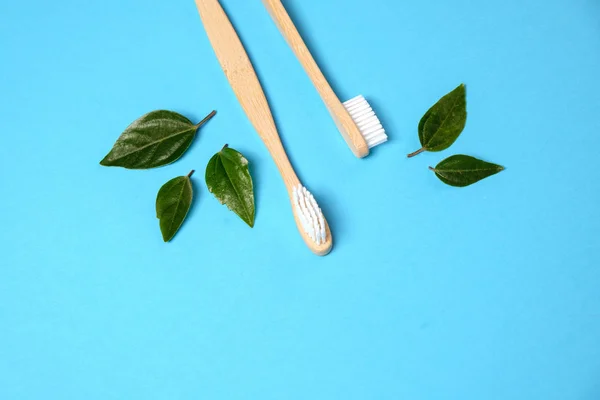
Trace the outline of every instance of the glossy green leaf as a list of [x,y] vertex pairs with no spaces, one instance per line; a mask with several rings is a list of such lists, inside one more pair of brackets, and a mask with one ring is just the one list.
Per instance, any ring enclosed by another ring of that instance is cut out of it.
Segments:
[[465,127],[467,114],[466,109],[466,88],[463,83],[452,91],[444,96],[425,113],[418,125],[418,135],[422,148],[408,155],[411,157],[425,151],[441,151],[447,148],[454,143]]
[[249,172],[248,166],[248,162],[241,153],[225,145],[223,149],[212,157],[207,165],[205,178],[208,189],[221,203],[226,205],[251,227],[254,225],[255,211],[253,187],[252,179]]
[[453,155],[440,162],[435,168],[429,167],[435,173],[438,178],[445,183],[452,186],[464,187],[502,171],[505,168],[496,164],[487,162],[467,155]]
[[162,235],[165,242],[170,241],[179,229],[186,217],[191,205],[193,196],[193,191],[190,177],[194,171],[192,171],[186,176],[180,176],[170,180],[161,187],[158,193],[156,201],[156,211],[159,222]]
[[118,139],[111,150],[99,164],[106,166],[117,166],[132,169],[148,169],[162,166],[172,163],[182,156],[191,144],[195,136],[197,129],[215,115],[215,110],[198,124],[194,124],[187,118],[175,112],[164,110],[158,110],[149,113],[141,117],[128,126]]

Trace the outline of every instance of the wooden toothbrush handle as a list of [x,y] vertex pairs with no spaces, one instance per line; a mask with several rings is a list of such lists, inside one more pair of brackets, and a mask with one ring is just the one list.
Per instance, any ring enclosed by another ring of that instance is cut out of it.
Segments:
[[295,54],[308,75],[324,101],[330,101],[335,100],[339,103],[338,99],[310,52],[280,0],[263,0],[263,3],[280,31]]
[[327,107],[339,130],[353,152],[359,157],[365,157],[369,152],[367,144],[356,125],[331,87],[314,59],[280,0],[263,0],[263,3],[280,31],[293,51],[317,90],[323,101]]
[[234,28],[218,0],[195,0],[201,19],[217,58],[238,100],[247,116],[270,152],[278,168],[289,191],[300,183],[286,154],[280,139],[266,98],[250,60]]

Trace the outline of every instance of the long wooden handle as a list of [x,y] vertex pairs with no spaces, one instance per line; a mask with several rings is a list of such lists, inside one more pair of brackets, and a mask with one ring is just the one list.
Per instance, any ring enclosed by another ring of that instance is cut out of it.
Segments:
[[288,159],[280,139],[267,101],[263,90],[249,58],[235,30],[223,9],[217,0],[195,0],[201,19],[217,58],[238,100],[249,119],[270,152],[280,172],[289,191],[300,183]]
[[280,0],[263,0],[263,3],[280,31],[295,54],[324,101],[328,101],[333,99],[338,100],[334,92],[312,56],[291,19]]
[[359,157],[364,157],[370,152],[366,142],[352,118],[336,95],[314,59],[280,0],[263,0],[263,3],[280,31],[293,51],[317,90],[335,122],[340,132],[355,155]]

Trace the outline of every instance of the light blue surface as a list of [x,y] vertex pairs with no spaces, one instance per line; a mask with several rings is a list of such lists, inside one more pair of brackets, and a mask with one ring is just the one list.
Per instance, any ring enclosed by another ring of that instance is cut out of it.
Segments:
[[[363,93],[372,103],[392,138],[363,161],[352,157],[305,74],[258,0],[222,0],[260,74],[288,152],[303,182],[315,193],[333,229],[336,249],[323,259],[309,253],[296,231],[284,187],[270,157],[239,106],[215,58],[192,1],[33,1],[3,1],[0,7],[0,225],[0,399],[228,399],[595,400],[600,398],[600,187],[597,170],[600,141],[600,4],[595,0],[472,1],[292,0],[285,2],[342,99]],[[197,121],[214,108],[219,115],[203,128],[190,151],[174,165],[144,172],[102,167],[98,164],[120,133],[136,117],[156,108],[173,109]],[[251,162],[256,188],[257,220],[252,230],[208,194],[203,177],[208,159],[226,143],[243,152]],[[465,132],[449,150],[406,159],[405,154],[418,148],[417,122],[430,105],[462,81],[467,84],[469,117]],[[155,193],[163,183],[194,168],[197,198],[190,217],[172,243],[163,245],[154,211]],[[454,153],[470,154],[507,166],[503,173],[464,189],[446,187],[426,168]]]

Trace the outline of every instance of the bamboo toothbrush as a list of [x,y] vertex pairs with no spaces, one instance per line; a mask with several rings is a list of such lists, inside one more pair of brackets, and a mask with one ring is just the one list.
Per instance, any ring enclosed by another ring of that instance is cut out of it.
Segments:
[[201,18],[210,41],[225,74],[240,104],[269,151],[283,179],[289,195],[296,224],[307,246],[317,255],[326,255],[332,248],[332,236],[328,225],[321,210],[312,195],[300,182],[287,156],[280,139],[267,101],[256,74],[244,48],[227,16],[217,0],[195,0]]
[[350,148],[356,156],[361,158],[369,155],[369,149],[387,141],[387,136],[379,120],[365,98],[361,95],[347,101],[342,104],[325,78],[280,0],[263,0],[264,5],[311,80],[327,107],[339,130]]

